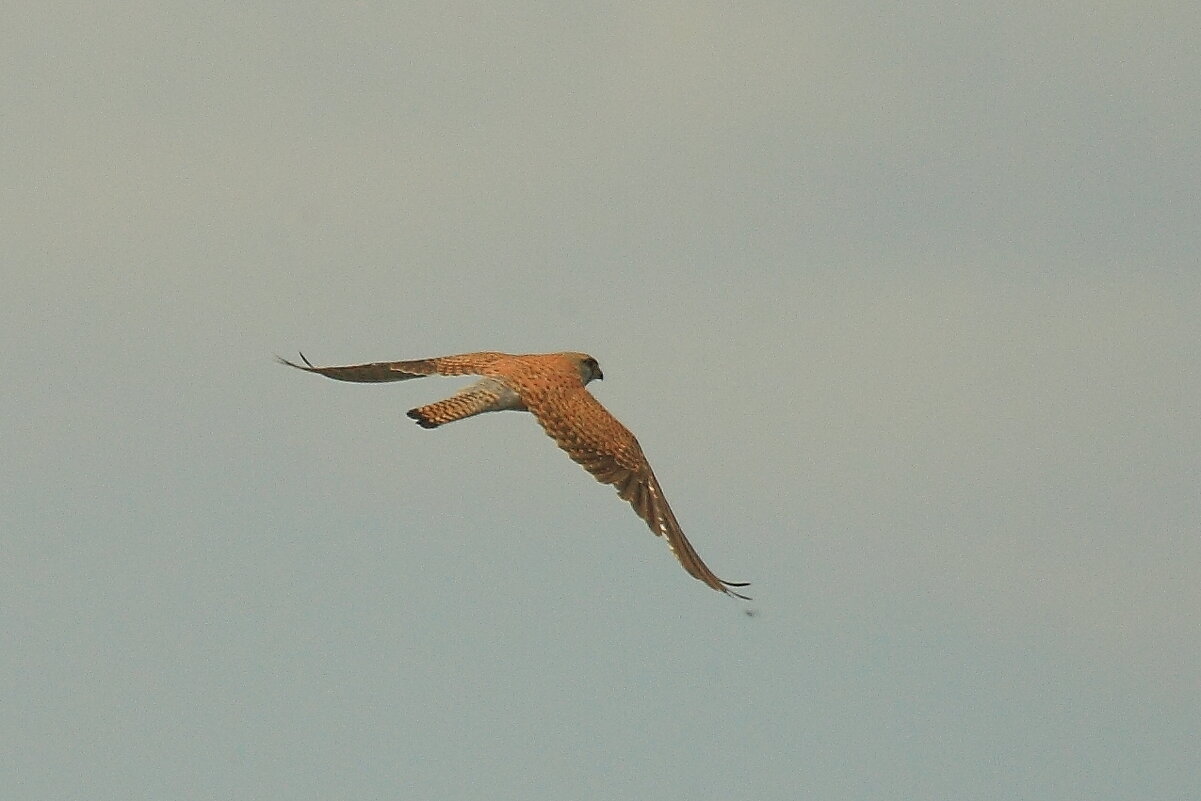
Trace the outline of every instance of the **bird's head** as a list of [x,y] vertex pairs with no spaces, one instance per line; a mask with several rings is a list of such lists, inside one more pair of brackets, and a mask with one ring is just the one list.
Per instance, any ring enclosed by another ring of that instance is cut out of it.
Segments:
[[589,355],[581,353],[572,353],[571,356],[575,362],[579,371],[582,383],[586,385],[591,381],[595,379],[603,380],[603,374],[596,359]]

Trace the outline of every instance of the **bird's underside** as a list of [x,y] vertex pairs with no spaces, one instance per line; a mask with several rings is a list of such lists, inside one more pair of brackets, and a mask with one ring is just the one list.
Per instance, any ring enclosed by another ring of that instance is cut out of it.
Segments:
[[301,353],[302,365],[280,358],[283,364],[338,380],[371,383],[407,380],[431,375],[476,375],[482,378],[444,400],[410,410],[407,414],[424,428],[433,428],[481,413],[506,410],[529,411],[557,444],[599,481],[613,485],[655,535],[664,537],[686,572],[710,587],[734,597],[750,600],[731,588],[748,584],[726,581],[716,576],[699,557],[683,533],[635,437],[584,388],[590,380],[604,378],[595,359],[583,353],[515,355],[493,352],[481,352],[427,359],[324,367],[313,366]]

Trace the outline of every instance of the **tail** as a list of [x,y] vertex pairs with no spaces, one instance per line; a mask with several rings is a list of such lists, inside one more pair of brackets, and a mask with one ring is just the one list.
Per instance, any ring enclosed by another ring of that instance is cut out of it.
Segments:
[[406,415],[414,420],[423,428],[430,429],[478,414],[487,412],[513,408],[511,392],[494,380],[485,379],[468,387],[451,397],[435,403],[409,410]]

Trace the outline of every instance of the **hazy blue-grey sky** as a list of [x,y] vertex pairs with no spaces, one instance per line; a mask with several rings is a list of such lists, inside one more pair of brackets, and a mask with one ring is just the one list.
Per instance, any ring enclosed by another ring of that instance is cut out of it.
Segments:
[[[0,397],[0,778],[10,799],[755,799],[1194,800],[1201,785],[1201,233],[1201,6],[1193,2],[637,3],[17,3],[0,25],[0,354],[6,379]],[[691,580],[621,501],[560,454],[526,414],[491,415],[427,433],[402,412],[455,391],[457,380],[352,387],[277,367],[271,356],[301,350],[321,364],[475,351],[588,350],[606,371],[594,393],[639,436],[691,541],[720,576],[754,582],[746,606]]]

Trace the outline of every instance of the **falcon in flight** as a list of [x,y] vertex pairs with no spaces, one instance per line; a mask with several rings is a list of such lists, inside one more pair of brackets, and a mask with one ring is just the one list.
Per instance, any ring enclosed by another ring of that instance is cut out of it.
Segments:
[[430,429],[481,413],[507,410],[528,411],[567,454],[601,482],[613,485],[655,535],[663,537],[687,573],[724,594],[750,600],[732,589],[748,585],[719,579],[703,562],[684,535],[636,438],[584,388],[591,380],[604,378],[597,361],[586,353],[565,353],[514,355],[496,352],[481,352],[410,361],[382,362],[344,366],[315,367],[301,353],[302,365],[277,357],[283,364],[338,380],[368,383],[398,381],[433,375],[479,375],[481,379],[446,399],[406,412],[420,426]]

